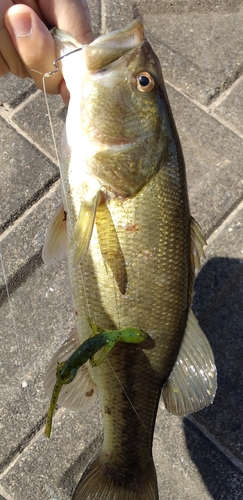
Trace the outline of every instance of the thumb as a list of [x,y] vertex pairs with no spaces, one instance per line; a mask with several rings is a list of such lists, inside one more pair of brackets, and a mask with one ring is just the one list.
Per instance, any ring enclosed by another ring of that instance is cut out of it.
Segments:
[[[8,9],[5,18],[5,23],[14,45],[30,76],[35,82],[38,88],[43,88],[42,79],[44,74],[55,70],[53,63],[56,57],[55,43],[48,29],[34,11],[25,5],[18,4]],[[63,79],[60,71],[57,72],[45,80],[46,90],[49,93],[59,93],[59,86]]]

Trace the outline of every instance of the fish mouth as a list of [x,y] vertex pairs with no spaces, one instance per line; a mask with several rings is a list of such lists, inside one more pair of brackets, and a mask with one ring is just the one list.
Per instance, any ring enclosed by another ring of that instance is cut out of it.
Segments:
[[100,45],[113,48],[115,47],[119,48],[123,47],[130,50],[130,49],[135,47],[141,43],[145,39],[144,32],[144,28],[141,19],[137,19],[122,28],[114,31],[103,35],[98,38],[91,43],[90,46]]
[[118,59],[129,51],[141,45],[145,38],[143,25],[140,19],[137,19],[125,27],[115,31],[103,35],[99,37],[90,44],[83,47],[83,56],[85,61],[86,67],[89,71],[97,71],[107,66]]

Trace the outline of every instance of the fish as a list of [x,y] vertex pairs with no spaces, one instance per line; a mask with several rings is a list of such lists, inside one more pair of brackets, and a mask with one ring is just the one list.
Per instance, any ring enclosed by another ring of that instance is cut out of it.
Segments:
[[191,308],[195,272],[201,265],[205,242],[198,224],[190,213],[183,153],[167,96],[159,60],[145,36],[143,23],[139,18],[127,26],[113,32],[102,35],[88,45],[81,45],[70,35],[57,29],[53,32],[60,68],[70,94],[70,101],[62,139],[61,171],[62,202],[49,225],[43,249],[43,261],[49,266],[67,254],[70,283],[72,291],[75,327],[48,365],[45,381],[46,393],[51,396],[56,380],[57,365],[71,358],[73,354],[92,334],[91,324],[97,324],[102,332],[133,328],[146,333],[147,341],[135,345],[118,341],[99,365],[94,367],[88,360],[78,369],[74,380],[60,390],[59,405],[72,409],[86,411],[93,405],[98,393],[103,416],[104,438],[101,448],[82,476],[73,494],[73,500],[159,500],[156,472],[152,454],[154,427],[161,393],[166,409],[172,414],[183,415],[200,410],[213,402],[217,385],[217,374],[212,350]]

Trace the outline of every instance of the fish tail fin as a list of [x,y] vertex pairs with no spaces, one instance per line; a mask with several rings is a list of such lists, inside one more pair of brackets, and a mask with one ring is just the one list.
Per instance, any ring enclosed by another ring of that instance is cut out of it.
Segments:
[[137,481],[135,476],[128,479],[127,476],[121,477],[120,473],[116,470],[110,469],[107,463],[105,466],[100,457],[98,455],[89,465],[79,482],[75,490],[72,500],[147,500],[159,500],[156,473],[154,465],[152,462],[151,471],[146,473],[146,477],[143,477],[141,481]]

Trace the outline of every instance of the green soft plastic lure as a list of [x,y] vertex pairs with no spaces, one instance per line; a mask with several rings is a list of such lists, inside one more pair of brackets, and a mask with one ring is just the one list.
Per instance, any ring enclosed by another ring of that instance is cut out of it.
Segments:
[[[44,433],[49,439],[51,433],[53,413],[57,404],[59,394],[63,385],[71,383],[75,377],[79,368],[89,360],[92,367],[100,365],[104,360],[110,351],[118,341],[135,344],[141,343],[147,339],[147,334],[137,328],[133,327],[116,330],[106,331],[96,325],[89,319],[89,323],[93,331],[92,336],[84,341],[73,353],[68,360],[58,363],[56,374],[56,382],[53,390],[47,415],[47,419]],[[103,351],[97,360],[94,359],[95,354],[103,347]]]

